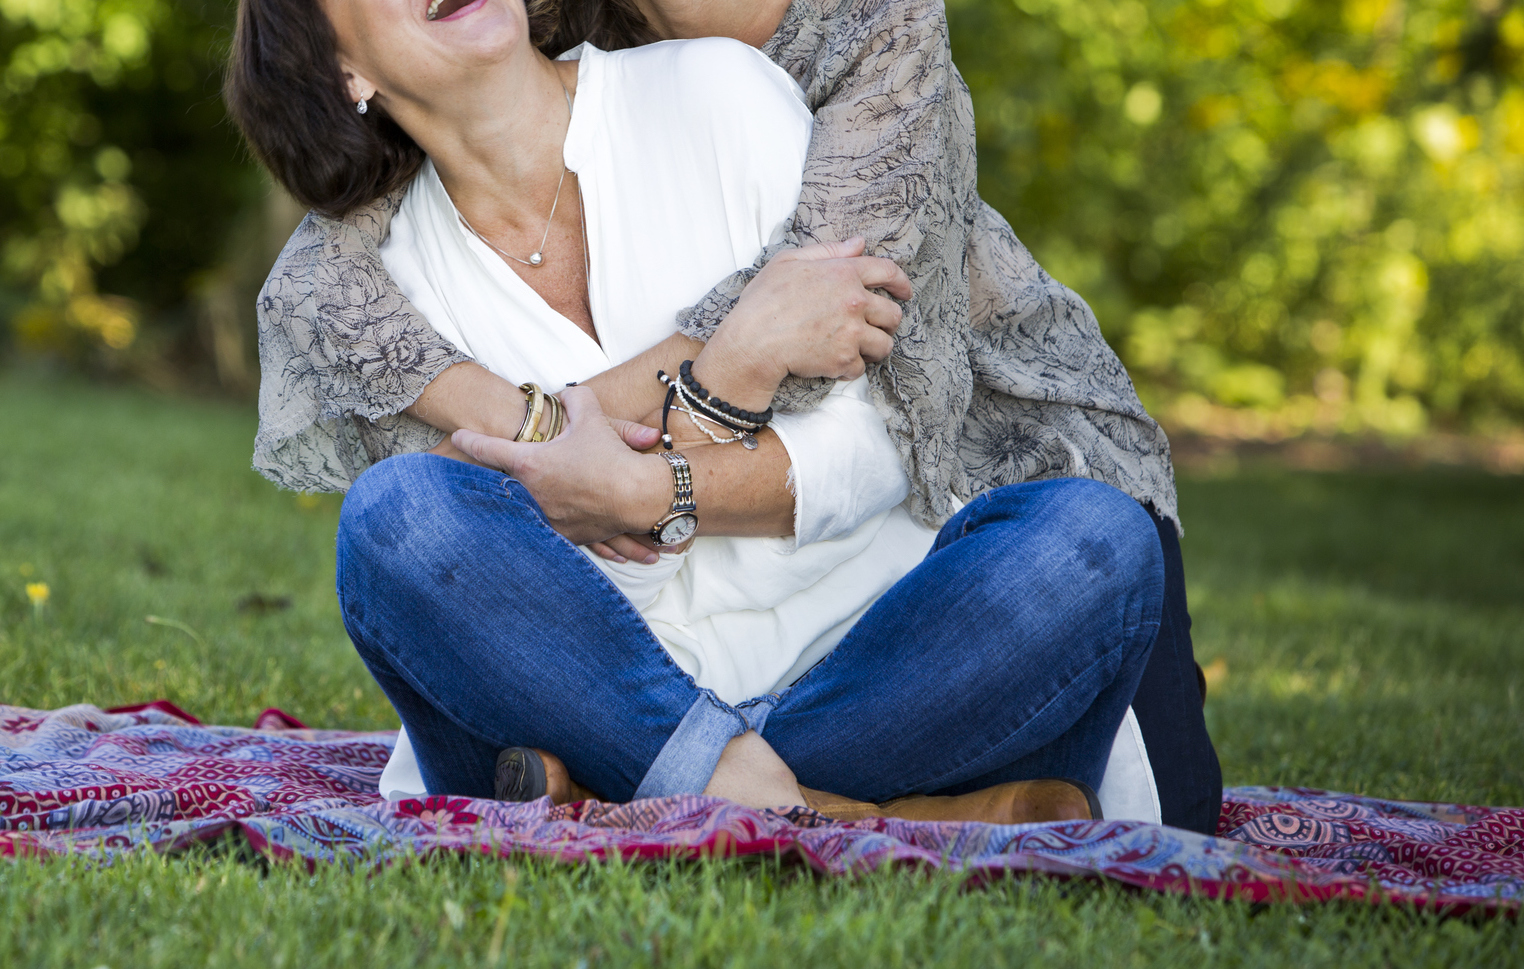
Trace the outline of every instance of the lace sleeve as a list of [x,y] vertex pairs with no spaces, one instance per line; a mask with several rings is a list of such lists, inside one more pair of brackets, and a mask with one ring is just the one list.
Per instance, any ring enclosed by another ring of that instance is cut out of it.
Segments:
[[[782,248],[860,235],[869,241],[869,253],[895,259],[910,277],[916,295],[906,309],[898,341],[923,339],[923,318],[930,307],[957,320],[966,314],[966,291],[961,278],[969,208],[975,188],[972,109],[966,88],[952,65],[943,6],[933,0],[853,0],[819,21],[786,20],[766,52],[800,80],[816,118],[797,213],[783,240],[763,252],[754,265],[723,280],[697,304],[678,314],[679,329],[696,339],[707,339],[733,308],[746,284]],[[788,378],[774,403],[782,410],[809,409],[823,398],[831,382]],[[893,391],[894,373],[874,381],[876,394],[890,393],[904,401],[911,397]],[[897,438],[910,433],[909,425],[890,429]],[[795,2],[790,13],[810,6]]]
[[260,293],[257,310],[261,369],[258,428],[253,467],[281,486],[298,490],[344,491],[369,464],[395,453],[429,449],[442,438],[442,433],[402,413],[437,375],[455,363],[471,359],[437,334],[422,315],[401,295],[381,261],[379,247],[403,195],[400,191],[337,221],[309,213],[283,250]]

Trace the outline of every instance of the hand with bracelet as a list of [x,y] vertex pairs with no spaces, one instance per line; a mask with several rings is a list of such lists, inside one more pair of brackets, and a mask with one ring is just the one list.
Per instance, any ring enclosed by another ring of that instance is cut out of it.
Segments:
[[[863,256],[861,238],[783,252],[760,273],[707,345],[676,334],[630,360],[580,384],[596,394],[595,406],[629,449],[655,449],[668,388],[655,377],[659,371],[675,372],[691,357],[691,371],[704,386],[719,389],[730,404],[755,411],[765,410],[786,374],[852,379],[889,354],[901,311],[893,300],[910,298],[909,280],[893,261]],[[675,447],[689,456],[702,515],[701,534],[773,537],[792,534],[794,498],[786,486],[790,458],[774,433],[757,433],[758,449],[718,448],[685,417],[669,423]],[[540,468],[525,485],[537,499],[560,510],[549,519],[569,538],[591,533],[597,537],[573,539],[609,561],[655,563],[658,552],[649,535],[652,521],[633,521],[623,531],[597,535],[612,504],[623,504],[625,482],[610,479],[603,449],[594,448],[585,463],[567,459]],[[462,429],[512,444],[520,437],[532,402],[523,389],[475,364],[457,364],[432,381],[408,412],[450,435]],[[517,448],[465,448],[447,435],[434,453],[495,466],[519,476],[514,467],[497,462]],[[663,482],[670,505],[671,477],[664,464],[653,464],[644,482]],[[598,492],[580,512],[569,496],[583,496],[585,483],[598,483]],[[649,508],[654,501],[648,494],[638,505]],[[573,388],[558,395],[564,402]]]

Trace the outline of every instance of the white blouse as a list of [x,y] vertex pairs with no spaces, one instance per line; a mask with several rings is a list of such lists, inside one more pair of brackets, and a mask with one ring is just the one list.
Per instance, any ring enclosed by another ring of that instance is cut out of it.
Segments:
[[[490,249],[464,227],[432,164],[426,164],[410,187],[380,253],[403,292],[443,336],[502,378],[558,389],[624,362],[676,332],[675,314],[707,293],[715,281],[751,264],[766,244],[779,238],[797,206],[812,120],[794,80],[755,49],[734,40],[671,41],[613,53],[584,45],[565,56],[579,58],[577,93],[563,153],[583,192],[590,262],[589,298],[598,341],[555,311]],[[875,600],[923,559],[936,536],[901,507],[910,484],[862,379],[838,386],[818,410],[776,416],[772,425],[790,456],[789,484],[795,497],[795,536],[786,539],[699,537],[684,554],[662,554],[657,565],[611,563],[583,550],[630,600],[681,670],[731,704],[788,686],[828,653]],[[381,786],[389,795],[423,790],[404,730]]]
[[[666,42],[616,53],[581,47],[577,93],[563,154],[583,190],[591,268],[589,295],[598,341],[549,307],[503,259],[465,229],[433,166],[426,164],[407,194],[381,253],[398,285],[442,334],[490,370],[515,383],[533,380],[553,391],[626,361],[676,332],[675,314],[707,292],[714,281],[750,264],[795,212],[812,120],[792,79],[753,48],[731,40]],[[862,380],[838,389],[817,412],[778,416],[773,425],[791,459],[797,530],[793,539],[701,537],[683,554],[664,554],[656,565],[616,564],[586,554],[634,604],[681,669],[729,703],[737,703],[785,685],[829,651],[868,605],[923,558],[935,535],[900,508],[910,485]]]

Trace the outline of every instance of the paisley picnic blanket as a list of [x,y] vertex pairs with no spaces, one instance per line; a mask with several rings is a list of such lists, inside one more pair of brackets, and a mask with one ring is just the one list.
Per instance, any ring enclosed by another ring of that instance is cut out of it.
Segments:
[[376,788],[396,733],[311,730],[276,709],[264,712],[253,729],[205,725],[165,701],[110,711],[82,705],[47,712],[0,705],[0,856],[82,855],[108,861],[119,853],[150,848],[164,852],[227,835],[245,838],[256,850],[313,864],[347,857],[378,860],[440,852],[524,853],[569,861],[601,857],[652,858],[779,853],[826,873],[845,874],[892,864],[954,867],[978,879],[1016,872],[1109,879],[1143,889],[1258,901],[1348,899],[1403,903],[1450,912],[1517,913],[1524,904],[1524,810],[1392,801],[1299,788],[1242,787],[1227,790],[1217,837],[1125,820],[1005,826],[875,820],[841,824],[802,808],[786,814],[748,809],[719,799],[693,796],[608,804],[592,801],[556,807],[548,799],[520,804],[446,797],[393,801],[381,799]]

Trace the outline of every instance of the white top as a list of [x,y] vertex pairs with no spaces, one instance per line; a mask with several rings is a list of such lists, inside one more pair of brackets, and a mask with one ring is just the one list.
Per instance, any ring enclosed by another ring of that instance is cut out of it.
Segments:
[[[409,189],[380,253],[403,292],[440,333],[486,368],[515,383],[534,381],[554,391],[629,359],[676,332],[675,313],[701,298],[716,281],[747,265],[780,234],[796,208],[813,119],[788,75],[750,46],[722,38],[660,43],[615,53],[581,46],[577,93],[563,154],[583,193],[591,268],[589,296],[598,342],[548,306],[500,257],[465,229],[432,164],[426,164]],[[772,425],[790,456],[789,482],[796,498],[793,539],[699,537],[683,554],[663,554],[656,565],[611,563],[587,553],[637,608],[679,667],[726,702],[736,703],[788,685],[828,653],[874,600],[921,561],[936,536],[901,507],[910,483],[862,379],[836,387],[821,407],[811,413],[778,415]]]
[[[464,227],[432,164],[426,163],[405,196],[380,255],[401,289],[440,333],[482,365],[516,384],[532,380],[553,391],[631,358],[676,332],[675,315],[777,240],[796,209],[813,120],[795,82],[757,50],[735,41],[717,38],[660,43],[615,53],[585,45],[566,56],[580,57],[577,94],[563,154],[583,193],[591,268],[589,296],[598,342],[548,306],[501,258]],[[683,554],[663,554],[656,565],[616,564],[586,554],[632,602],[680,669],[731,704],[789,685],[829,652],[876,599],[924,558],[936,536],[901,507],[910,483],[861,378],[838,386],[819,408],[806,414],[779,414],[771,424],[792,460],[788,480],[795,496],[795,537],[787,539],[700,537]],[[405,730],[380,785],[389,798],[424,792]]]

